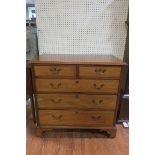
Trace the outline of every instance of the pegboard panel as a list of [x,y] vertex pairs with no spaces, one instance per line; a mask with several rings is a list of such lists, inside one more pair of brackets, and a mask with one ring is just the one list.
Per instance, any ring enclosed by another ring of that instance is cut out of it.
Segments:
[[35,0],[37,26],[38,28],[38,35],[39,53],[41,54],[45,53],[58,54],[102,54],[100,55],[108,54],[112,54],[122,59],[124,51],[127,29],[126,31],[125,22],[127,17],[128,7],[128,0]]

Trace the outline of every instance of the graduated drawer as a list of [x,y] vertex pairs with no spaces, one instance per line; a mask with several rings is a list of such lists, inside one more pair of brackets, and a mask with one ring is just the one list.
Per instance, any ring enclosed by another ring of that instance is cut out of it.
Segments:
[[34,66],[34,72],[35,76],[43,76],[58,77],[75,77],[76,75],[76,67],[73,65],[74,66],[70,65],[50,65],[46,66]]
[[111,77],[115,77],[119,78],[120,77],[121,67],[114,67],[108,66],[110,67],[102,66],[80,66],[79,69],[79,76],[82,77],[89,77],[96,78]]
[[79,125],[86,126],[109,126],[113,124],[114,114],[114,112],[112,111],[93,111],[75,110],[71,110],[73,111],[67,110],[39,110],[39,119],[40,125],[57,125],[64,126],[62,125],[71,126],[81,126]]
[[117,96],[115,95],[94,95],[76,94],[37,94],[37,98],[38,108],[51,108],[51,109],[55,108],[59,109],[59,108],[63,109],[64,108],[87,108],[85,109],[91,108],[96,109],[94,108],[104,109],[108,109],[113,110],[115,109]]
[[105,93],[103,92],[110,93],[117,93],[118,89],[119,80],[83,80],[63,79],[36,79],[36,91],[41,92],[100,92]]

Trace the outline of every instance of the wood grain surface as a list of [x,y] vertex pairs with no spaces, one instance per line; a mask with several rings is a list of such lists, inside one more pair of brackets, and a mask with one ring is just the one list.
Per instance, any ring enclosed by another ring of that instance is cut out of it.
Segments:
[[82,54],[52,54],[43,54],[38,57],[34,58],[31,62],[31,63],[40,64],[71,64],[93,64],[110,65],[120,65],[118,66],[126,65],[126,63],[119,59],[111,55],[98,55]]
[[100,92],[105,93],[103,92],[117,93],[118,90],[119,80],[87,80],[83,79],[79,80],[65,79],[36,79],[36,88],[37,92],[41,91],[50,92]]
[[96,78],[111,77],[116,77],[114,78],[118,77],[118,78],[120,77],[121,67],[113,67],[97,66],[80,66],[79,69],[79,77],[83,77],[88,78],[86,77]]
[[[108,137],[113,138],[116,134],[115,120],[117,112],[118,99],[120,84],[121,73],[121,68],[126,64],[122,61],[113,56],[109,55],[41,55],[35,59],[31,61],[32,65],[32,70],[34,91],[36,102],[35,106],[37,122],[36,135],[38,136],[42,136],[45,130],[50,130],[56,127],[59,129],[64,128],[69,129],[78,128],[93,129],[97,129],[104,133]],[[90,95],[88,96],[80,96],[80,100],[76,99],[72,96],[68,97],[60,96],[65,94],[75,94]],[[111,99],[106,98],[104,103],[100,97],[92,98],[95,95],[111,95]],[[61,94],[55,98],[49,98],[49,95],[55,95],[57,94]],[[91,103],[94,106],[87,106],[90,108],[84,108],[84,105],[87,105]],[[36,96],[42,94],[46,95],[42,98]],[[117,101],[113,99],[113,95],[117,95]],[[45,109],[41,106],[46,106],[47,109]],[[61,105],[56,109],[56,105]],[[70,105],[75,104],[74,108]],[[71,109],[66,106],[70,106]],[[50,105],[52,107],[47,107]]]
[[114,110],[116,105],[116,103],[117,95],[92,95],[75,93],[67,94],[61,94],[55,93],[57,94],[37,94],[37,99],[38,107],[44,109],[63,109],[67,108],[82,109],[92,109],[90,108],[97,109],[105,109]]
[[50,125],[63,126],[67,125],[68,126],[80,126],[87,127],[92,126],[96,127],[101,126],[99,127],[108,126],[112,126],[114,117],[114,112],[112,111],[95,111],[77,110],[39,110],[39,119],[40,125],[44,126],[45,125]]
[[66,65],[49,65],[45,66],[34,66],[34,70],[35,76],[42,76],[57,77],[75,77],[76,75],[76,66]]
[[51,132],[47,132],[44,138],[36,137],[35,132],[35,128],[31,119],[29,120],[28,121],[27,127],[26,148],[26,155],[129,155],[129,147],[128,149],[129,141],[129,130],[125,128],[124,128],[120,125],[116,125],[117,129],[117,133],[116,138],[109,139],[105,138],[103,134],[93,132],[90,130],[86,131],[76,130],[55,130]]

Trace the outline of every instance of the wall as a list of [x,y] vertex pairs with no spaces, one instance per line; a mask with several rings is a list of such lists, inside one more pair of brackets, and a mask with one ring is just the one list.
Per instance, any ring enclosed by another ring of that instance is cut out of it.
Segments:
[[122,59],[123,59],[124,50],[127,31],[125,26],[125,22],[127,17],[128,7],[128,0],[42,0],[35,0],[36,11],[38,32],[39,52],[41,54],[45,53],[66,54],[112,54]]

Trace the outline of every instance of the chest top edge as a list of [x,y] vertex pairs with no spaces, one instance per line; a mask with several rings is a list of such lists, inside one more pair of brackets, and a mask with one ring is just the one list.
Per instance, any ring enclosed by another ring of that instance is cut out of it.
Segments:
[[29,62],[32,64],[36,64],[40,65],[45,64],[59,64],[66,65],[64,64],[77,65],[98,65],[115,66],[125,66],[128,64],[117,58],[112,55],[97,55],[75,54],[43,54],[39,56],[34,58],[34,59]]

